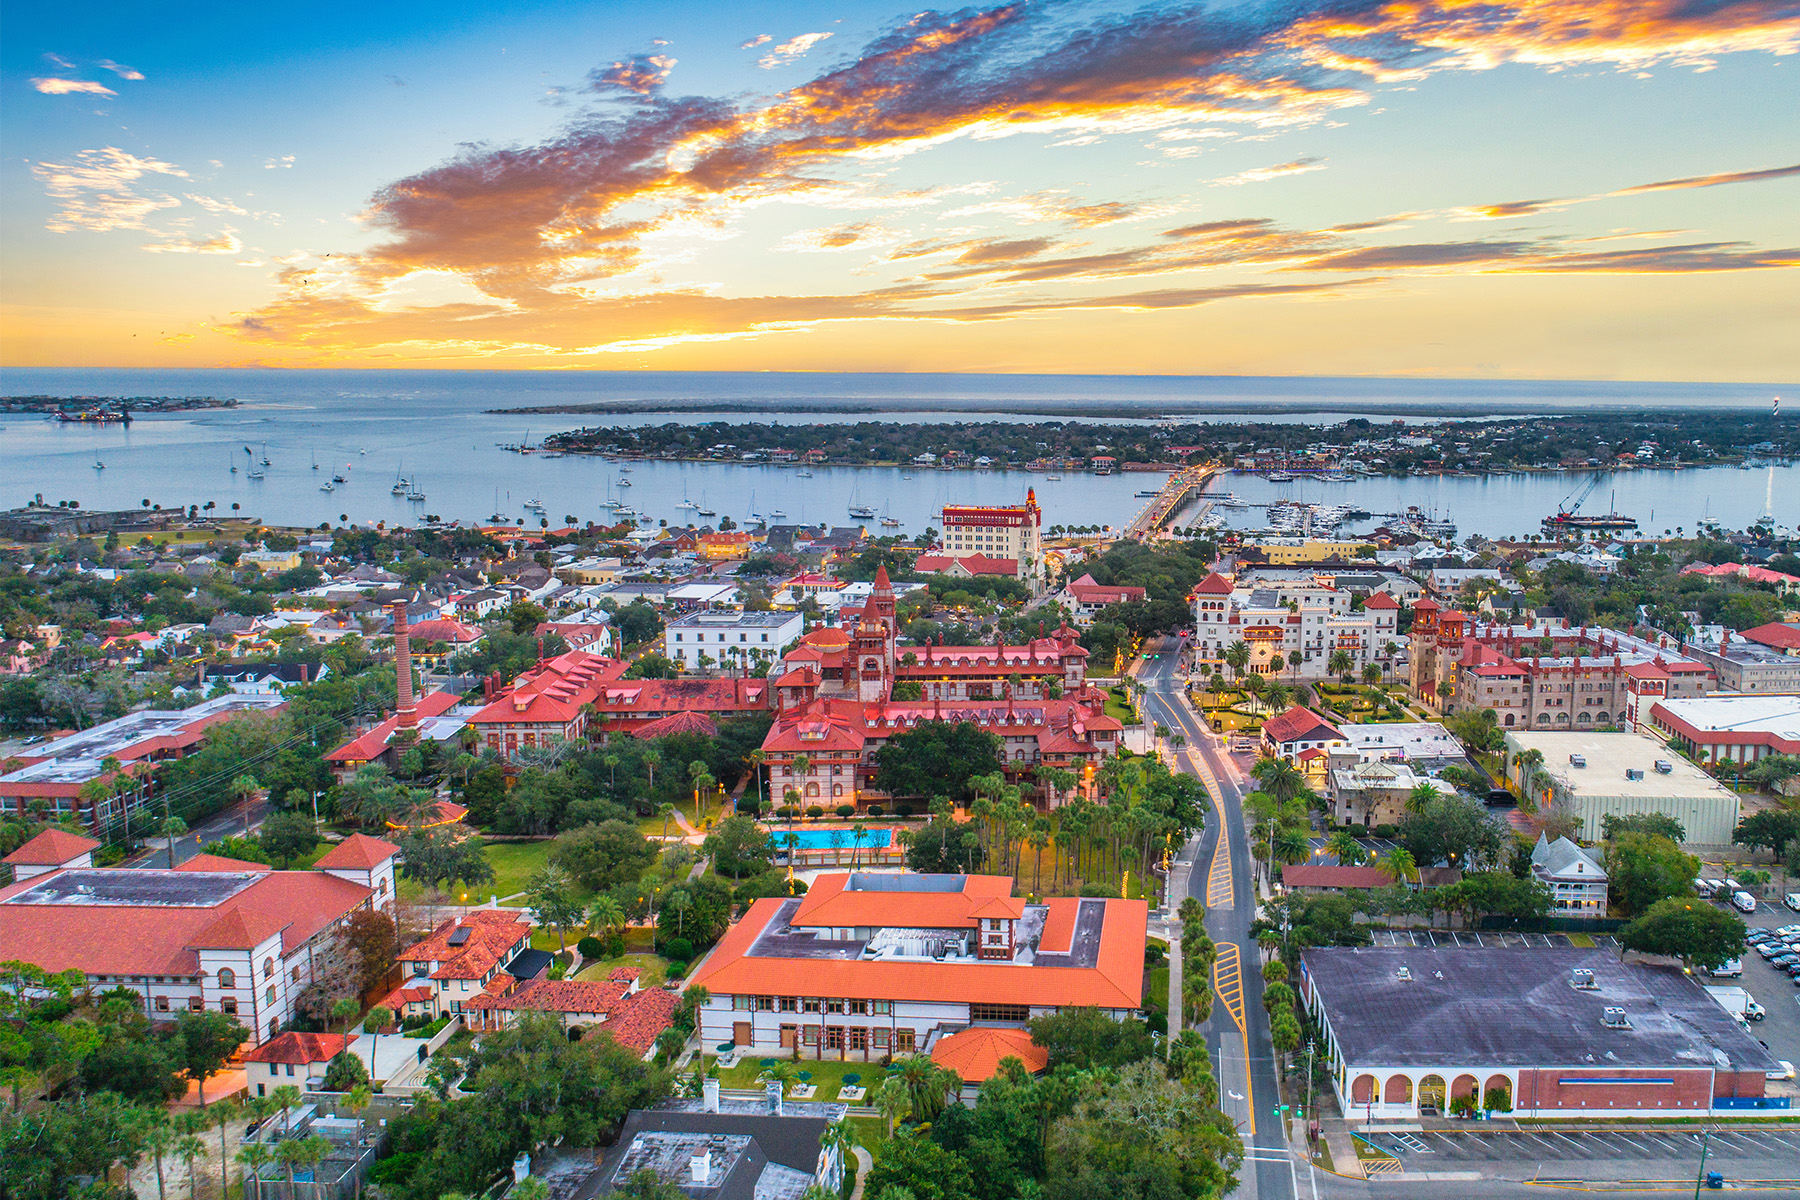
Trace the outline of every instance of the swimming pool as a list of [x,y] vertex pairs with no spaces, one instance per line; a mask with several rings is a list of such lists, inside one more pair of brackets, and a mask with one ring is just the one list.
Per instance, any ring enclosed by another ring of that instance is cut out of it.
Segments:
[[[884,848],[892,843],[892,830],[887,828],[865,829],[865,836],[859,844],[854,840],[850,829],[797,830],[791,835],[798,839],[797,848],[803,850],[831,849]],[[789,833],[785,830],[778,828],[771,831],[777,849],[786,849],[789,845]]]

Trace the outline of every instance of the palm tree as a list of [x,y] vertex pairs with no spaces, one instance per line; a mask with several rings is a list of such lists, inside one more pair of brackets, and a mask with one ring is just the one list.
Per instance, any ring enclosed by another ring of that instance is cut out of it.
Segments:
[[1272,855],[1275,860],[1287,865],[1304,862],[1312,856],[1309,828],[1299,825],[1278,825],[1275,831],[1272,844]]
[[653,747],[644,752],[641,759],[647,771],[649,788],[653,791],[655,786],[654,781],[655,770],[661,763],[661,753]]
[[681,936],[683,923],[684,913],[692,905],[692,898],[685,889],[677,888],[670,892],[664,901],[664,909],[674,909],[677,919],[677,937]]
[[1380,865],[1396,882],[1409,882],[1417,878],[1417,866],[1412,854],[1402,846],[1393,846],[1389,850]]
[[294,1195],[294,1174],[296,1167],[313,1172],[331,1152],[332,1146],[328,1139],[316,1135],[302,1139],[291,1139],[283,1141],[277,1149],[277,1156],[286,1170],[290,1196]]
[[169,1121],[166,1113],[158,1112],[152,1117],[153,1123],[146,1128],[144,1136],[144,1147],[153,1156],[159,1200],[166,1200],[166,1194],[163,1161],[164,1156],[172,1150],[179,1136],[177,1132]]
[[189,829],[184,820],[178,816],[170,816],[162,823],[160,831],[166,842],[169,858],[170,870],[175,867],[175,844],[177,839],[188,833]]
[[259,1140],[242,1142],[237,1152],[236,1159],[245,1166],[249,1179],[254,1181],[254,1192],[257,1200],[261,1199],[261,1170],[274,1156],[273,1151],[269,1145]]
[[1029,842],[1034,850],[1034,859],[1033,894],[1039,894],[1040,890],[1041,864],[1043,853],[1051,845],[1051,823],[1047,817],[1038,817],[1032,821],[1029,838]]
[[799,1067],[789,1060],[776,1060],[773,1064],[760,1072],[758,1079],[765,1082],[770,1081],[779,1082],[784,1094],[798,1077]]
[[1304,776],[1292,763],[1282,759],[1270,758],[1261,760],[1252,767],[1251,774],[1259,782],[1262,790],[1283,804],[1297,797],[1307,786]]
[[234,802],[242,807],[244,822],[244,836],[249,837],[250,802],[263,787],[254,775],[246,773],[232,780],[229,790]]
[[851,836],[853,844],[853,856],[851,866],[853,871],[859,864],[862,844],[870,837],[869,833],[862,821],[858,820],[852,825]]
[[[184,1162],[188,1174],[190,1193],[190,1200],[198,1200],[198,1179],[194,1169],[194,1159],[206,1155],[205,1143],[190,1131],[179,1136],[171,1145],[170,1152]],[[192,1115],[205,1116],[197,1110]]]
[[906,1082],[896,1074],[885,1079],[876,1091],[873,1099],[874,1105],[886,1120],[889,1136],[893,1136],[899,1119],[910,1110],[910,1098]]
[[1241,640],[1236,640],[1227,647],[1222,656],[1225,662],[1232,670],[1236,679],[1242,679],[1251,657],[1251,652],[1247,643]]
[[217,1127],[221,1152],[220,1166],[221,1174],[221,1200],[229,1196],[229,1158],[227,1150],[226,1130],[228,1126],[241,1119],[251,1110],[251,1105],[241,1106],[228,1098],[216,1100],[204,1110],[210,1124]]
[[666,842],[670,822],[676,810],[675,804],[664,802],[658,806],[657,811],[662,818],[662,837]]
[[626,921],[624,912],[616,899],[608,894],[600,894],[590,906],[587,916],[586,928],[588,932],[609,935],[615,931],[624,928]]
[[1365,685],[1372,686],[1380,681],[1382,673],[1380,667],[1374,663],[1369,663],[1363,667],[1361,677]]
[[1341,830],[1331,834],[1326,843],[1326,848],[1337,860],[1340,865],[1349,866],[1359,865],[1365,860],[1367,852],[1352,834]]
[[1347,684],[1354,665],[1350,654],[1345,649],[1337,649],[1332,652],[1328,661],[1328,668],[1331,673],[1340,676]]
[[802,781],[802,789],[811,772],[813,764],[810,756],[803,753],[794,755],[790,760],[790,772],[793,777]]
[[1419,813],[1430,803],[1439,797],[1435,787],[1429,782],[1421,782],[1411,789],[1406,802],[1406,808],[1409,813]]
[[[372,1102],[372,1094],[369,1084],[359,1084],[349,1091],[342,1102],[341,1107],[349,1111],[358,1119],[359,1125],[358,1144],[362,1142],[367,1132],[362,1116]],[[362,1185],[362,1180],[359,1172],[356,1187],[356,1194],[360,1200]]]

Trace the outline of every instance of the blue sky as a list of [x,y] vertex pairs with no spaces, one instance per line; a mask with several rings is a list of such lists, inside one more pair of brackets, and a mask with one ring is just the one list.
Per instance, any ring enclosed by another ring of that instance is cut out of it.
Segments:
[[1795,379],[1796,301],[1800,4],[1512,3],[1097,6],[1029,3],[935,11],[779,5],[343,5],[309,11],[9,4],[0,69],[5,156],[0,166],[0,352],[13,364],[350,365],[1419,374],[1761,380]]

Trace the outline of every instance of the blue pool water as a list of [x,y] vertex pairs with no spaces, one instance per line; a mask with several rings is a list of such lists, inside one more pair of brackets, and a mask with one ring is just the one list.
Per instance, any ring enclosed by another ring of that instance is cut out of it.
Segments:
[[[803,850],[822,849],[854,849],[857,845],[848,829],[794,831],[793,836],[798,839],[798,848]],[[888,847],[892,840],[892,829],[882,828],[865,830],[866,835],[860,844],[863,849]],[[776,828],[773,838],[778,849],[784,849],[789,845],[787,832]]]

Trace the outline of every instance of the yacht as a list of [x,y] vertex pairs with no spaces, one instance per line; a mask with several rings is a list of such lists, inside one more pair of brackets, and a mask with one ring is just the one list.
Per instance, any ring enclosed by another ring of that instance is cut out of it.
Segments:
[[1063,477],[1059,474],[1053,474],[1046,476],[1046,481],[1061,481]]
[[633,486],[630,480],[621,476],[617,482],[617,487],[624,488]]
[[426,494],[415,485],[406,493],[406,499],[410,502],[422,502],[426,500]]
[[891,516],[886,516],[881,519],[881,525],[890,528],[899,528],[903,523],[898,519]]
[[259,480],[265,478],[266,473],[262,467],[258,466],[253,466],[248,470],[247,478],[255,480]]
[[1264,477],[1268,482],[1277,483],[1293,482],[1296,477],[1290,473],[1277,471],[1268,474]]
[[320,470],[319,465],[316,460],[316,452],[313,452],[312,458],[311,469],[315,471]]
[[813,473],[808,470],[802,470],[797,473],[797,478],[813,478]]
[[331,482],[335,484],[343,484],[347,482],[346,477],[340,474],[334,474],[332,477]]
[[335,485],[329,481],[319,486],[319,490],[329,493],[335,491]]
[[788,516],[785,512],[779,509],[774,509],[768,515],[771,520],[784,520]]
[[1249,507],[1249,503],[1241,499],[1230,491],[1214,499],[1214,503],[1221,507],[1235,509],[1243,509]]
[[702,507],[697,510],[698,515],[705,517],[714,517],[717,515],[716,510]]
[[503,523],[510,523],[510,517],[499,510],[499,505],[498,488],[496,487],[494,493],[494,511],[488,519],[490,522]]
[[409,481],[403,477],[397,477],[396,481],[390,490],[391,494],[397,496],[403,496],[407,495],[410,489]]
[[260,465],[265,468],[272,465],[271,460],[267,457],[266,443],[263,448],[262,456],[260,460]]
[[545,510],[545,507],[541,500],[534,498],[521,505],[526,510],[542,514]]

